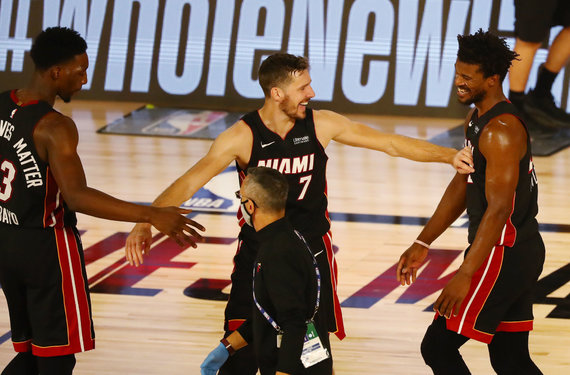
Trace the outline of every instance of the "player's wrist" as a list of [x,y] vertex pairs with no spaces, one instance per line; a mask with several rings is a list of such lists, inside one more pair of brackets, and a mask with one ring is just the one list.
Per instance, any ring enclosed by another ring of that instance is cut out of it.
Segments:
[[470,265],[464,264],[462,265],[461,265],[457,272],[459,274],[470,278],[473,276],[477,269],[469,266]]
[[415,242],[414,243],[419,245],[429,250],[430,248],[430,244],[427,243],[418,239],[417,239],[413,241]]
[[220,341],[224,346],[228,352],[230,356],[234,355],[236,351],[233,347],[231,343],[225,338],[222,338]]
[[152,225],[150,221],[151,220],[153,218],[149,219],[149,222],[142,222],[136,223],[133,229],[136,230],[151,230],[149,229],[153,226]]

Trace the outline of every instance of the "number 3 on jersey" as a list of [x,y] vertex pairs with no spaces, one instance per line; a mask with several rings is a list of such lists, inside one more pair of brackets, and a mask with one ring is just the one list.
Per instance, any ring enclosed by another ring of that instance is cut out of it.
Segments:
[[0,183],[0,201],[5,202],[9,200],[12,194],[12,183],[14,179],[16,174],[16,170],[13,164],[9,160],[4,160],[0,165],[0,170],[3,175],[2,181]]
[[308,188],[311,181],[312,175],[310,175],[306,176],[300,177],[299,183],[303,185],[302,190],[298,198],[298,200],[302,200],[304,197],[306,193]]

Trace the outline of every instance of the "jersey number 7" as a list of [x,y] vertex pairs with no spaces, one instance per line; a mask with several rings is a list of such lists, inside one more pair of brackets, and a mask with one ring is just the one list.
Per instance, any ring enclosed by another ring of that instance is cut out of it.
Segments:
[[304,197],[306,193],[310,183],[312,176],[313,175],[310,175],[306,176],[300,177],[299,183],[303,185],[301,193],[299,195],[298,200],[302,200]]

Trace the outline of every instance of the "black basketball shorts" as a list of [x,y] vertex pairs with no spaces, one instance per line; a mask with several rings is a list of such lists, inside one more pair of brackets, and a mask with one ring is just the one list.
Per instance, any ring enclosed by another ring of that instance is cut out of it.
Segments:
[[523,41],[536,43],[545,42],[551,28],[558,25],[566,27],[570,26],[570,1],[566,0],[515,0],[515,35]]
[[74,228],[27,229],[9,226],[0,226],[0,282],[8,304],[14,349],[18,352],[32,351],[34,355],[42,357],[61,356],[94,349],[94,333],[91,315],[91,307],[82,249],[78,231]]
[[470,289],[462,304],[458,315],[446,320],[446,328],[462,335],[489,344],[496,332],[521,332],[533,330],[533,315],[532,311],[535,287],[543,266],[545,254],[544,244],[539,232],[512,247],[495,246],[472,278]]

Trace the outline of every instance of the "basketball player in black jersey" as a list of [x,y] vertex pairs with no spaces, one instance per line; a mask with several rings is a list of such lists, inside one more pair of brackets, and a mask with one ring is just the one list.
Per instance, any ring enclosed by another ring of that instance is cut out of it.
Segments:
[[457,57],[455,83],[460,103],[475,104],[465,121],[465,144],[472,148],[475,171],[469,175],[455,174],[435,212],[412,246],[401,256],[397,269],[397,277],[402,285],[416,281],[416,274],[427,254],[430,244],[467,209],[469,219],[468,246],[463,263],[435,301],[436,318],[426,332],[421,347],[423,358],[436,374],[451,374],[458,375],[470,373],[459,352],[459,348],[471,338],[488,344],[491,363],[497,374],[542,374],[529,356],[528,337],[533,325],[532,305],[534,288],[543,266],[545,250],[535,217],[537,213],[537,181],[532,159],[530,137],[513,104],[508,101],[503,93],[502,83],[511,63],[519,55],[509,50],[504,40],[490,33],[480,30],[472,35],[458,36],[459,48]]
[[87,82],[86,73],[88,62],[85,40],[73,30],[58,27],[45,30],[36,39],[30,51],[36,69],[27,88],[0,93],[0,282],[8,304],[13,345],[18,354],[3,370],[2,375],[71,375],[75,364],[74,353],[94,349],[94,334],[91,316],[91,306],[80,238],[76,226],[76,212],[113,220],[148,222],[180,243],[184,240],[195,246],[194,242],[187,232],[193,236],[198,235],[191,226],[203,229],[200,225],[181,215],[190,212],[174,207],[159,208],[138,205],[119,200],[87,186],[82,164],[76,150],[78,143],[78,132],[73,120],[52,109],[57,95],[66,102]]
[[[434,145],[428,142],[393,134],[385,134],[331,111],[308,109],[308,103],[315,95],[312,88],[308,62],[305,58],[286,54],[274,54],[264,60],[259,71],[259,82],[265,94],[265,101],[263,107],[248,114],[217,137],[207,154],[161,194],[154,202],[156,206],[179,205],[188,199],[211,179],[235,161],[242,182],[248,167],[266,166],[277,169],[287,177],[290,185],[286,213],[294,227],[302,233],[315,253],[323,277],[322,304],[318,314],[326,314],[323,320],[329,322],[329,331],[334,332],[341,340],[345,335],[336,290],[336,270],[327,207],[325,167],[328,158],[324,150],[332,140],[352,146],[367,148],[418,161],[448,163],[466,173],[471,172],[471,152],[466,150],[459,151]],[[253,228],[244,225],[244,217],[238,213],[241,228],[232,276],[232,287],[225,315],[225,329],[227,334],[236,329],[251,316],[253,306],[252,293],[252,269],[257,250],[257,243]],[[137,224],[127,239],[126,256],[131,263],[137,265],[143,261],[143,254],[149,251],[151,235],[149,225]],[[221,370],[219,374],[256,374],[257,366],[250,349],[246,348],[230,358]]]

